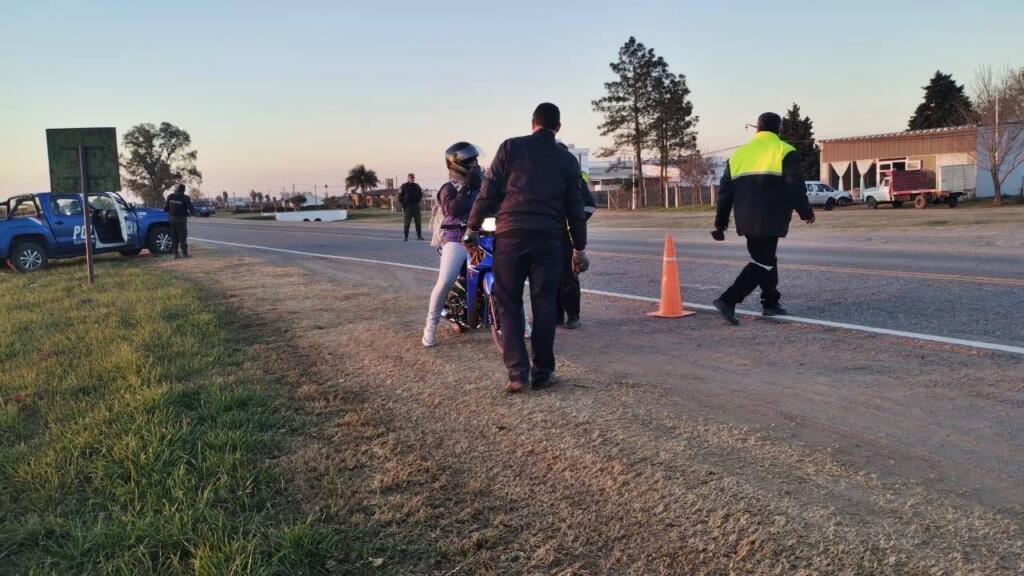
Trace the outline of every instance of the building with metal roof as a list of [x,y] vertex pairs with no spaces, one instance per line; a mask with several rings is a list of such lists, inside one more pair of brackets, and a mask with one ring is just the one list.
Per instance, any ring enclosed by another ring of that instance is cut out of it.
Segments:
[[[891,170],[921,169],[934,173],[934,187],[948,191],[964,192],[971,196],[990,197],[994,194],[992,182],[986,166],[985,155],[979,148],[978,131],[987,129],[973,126],[959,126],[946,128],[908,131],[821,140],[821,158],[820,179],[838,189],[851,191],[857,199],[861,190],[878,186],[880,173]],[[1009,175],[1004,186],[1004,193],[1015,193],[1024,183],[1024,166]]]

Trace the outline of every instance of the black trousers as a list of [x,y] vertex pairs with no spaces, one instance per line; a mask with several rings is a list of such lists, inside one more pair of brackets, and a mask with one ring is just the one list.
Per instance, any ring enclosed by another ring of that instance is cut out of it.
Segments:
[[172,236],[172,246],[173,252],[177,254],[180,246],[181,253],[187,255],[188,253],[188,247],[187,243],[188,233],[187,221],[172,221],[170,224],[170,229]]
[[[555,370],[554,348],[556,299],[561,277],[562,240],[556,236],[537,235],[531,238],[519,238],[497,237],[494,260],[495,283],[494,289],[503,336],[503,358],[510,380],[526,383],[529,377],[543,378]],[[531,365],[525,342],[525,319],[523,311],[524,282],[530,280],[533,327],[531,340],[533,360]]]
[[725,302],[735,306],[741,302],[759,286],[761,290],[761,302],[763,307],[768,308],[777,306],[781,295],[777,289],[778,281],[777,259],[776,254],[779,237],[765,237],[749,236],[746,238],[748,251],[752,261],[745,266],[731,286],[723,293],[722,298]]
[[563,239],[562,270],[556,312],[556,323],[562,324],[567,316],[572,319],[580,317],[581,301],[581,289],[579,276],[572,271],[572,256],[573,250],[571,242]]
[[415,219],[415,227],[418,238],[422,238],[422,226],[421,209],[419,204],[403,206],[404,216],[404,234],[405,238],[408,238],[410,229],[410,223]]

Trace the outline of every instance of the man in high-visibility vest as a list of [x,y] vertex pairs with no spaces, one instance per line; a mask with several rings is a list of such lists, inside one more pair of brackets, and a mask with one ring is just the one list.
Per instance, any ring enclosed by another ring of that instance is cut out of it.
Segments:
[[804,180],[799,168],[799,158],[794,147],[780,139],[781,117],[768,111],[758,118],[757,133],[751,141],[737,150],[730,158],[723,174],[718,195],[715,229],[711,234],[715,240],[722,241],[729,222],[730,212],[734,210],[737,235],[745,236],[751,261],[743,269],[732,285],[713,303],[727,323],[739,324],[734,308],[760,285],[763,316],[785,315],[789,313],[780,305],[776,251],[779,239],[787,235],[793,210],[808,224],[813,223],[816,217],[808,202]]

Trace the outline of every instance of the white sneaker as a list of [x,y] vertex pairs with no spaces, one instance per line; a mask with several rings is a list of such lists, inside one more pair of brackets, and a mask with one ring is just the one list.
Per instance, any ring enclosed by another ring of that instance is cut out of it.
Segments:
[[435,343],[436,333],[436,324],[432,322],[428,321],[424,328],[421,342],[424,347],[433,347]]

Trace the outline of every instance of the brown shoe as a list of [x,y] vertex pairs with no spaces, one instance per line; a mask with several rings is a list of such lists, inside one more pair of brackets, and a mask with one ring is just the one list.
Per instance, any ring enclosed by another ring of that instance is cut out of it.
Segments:
[[520,393],[524,388],[524,383],[520,381],[509,380],[506,385],[505,389],[507,393],[511,394]]

